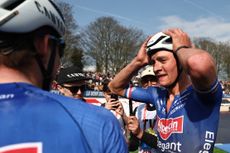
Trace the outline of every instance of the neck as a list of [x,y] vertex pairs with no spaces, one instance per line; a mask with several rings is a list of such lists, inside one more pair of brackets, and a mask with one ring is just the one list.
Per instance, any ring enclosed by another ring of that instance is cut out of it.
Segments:
[[191,81],[188,76],[187,74],[183,73],[182,73],[180,78],[179,80],[174,87],[170,88],[168,88],[168,90],[170,94],[175,96],[176,95],[180,93],[186,89],[187,87],[191,85]]
[[0,75],[1,73],[0,83],[7,83],[20,82],[32,84],[36,86],[41,86],[41,80],[40,82],[38,78],[39,78],[40,74],[33,71],[32,72],[34,73],[27,73],[31,70],[27,70],[30,69],[24,68],[27,69],[25,72],[22,72],[16,69],[9,68],[4,66],[0,66]]

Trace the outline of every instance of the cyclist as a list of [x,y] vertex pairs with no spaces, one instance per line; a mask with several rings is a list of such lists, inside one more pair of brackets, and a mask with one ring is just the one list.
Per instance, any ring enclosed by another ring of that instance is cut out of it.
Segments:
[[1,122],[0,137],[0,152],[10,152],[63,153],[92,152],[97,153],[108,152],[127,152],[127,148],[126,143],[120,130],[119,124],[114,116],[106,110],[96,106],[86,104],[78,100],[51,93],[41,89],[49,90],[50,85],[52,80],[55,76],[60,63],[60,58],[63,54],[64,42],[61,37],[63,37],[65,32],[65,25],[64,20],[57,6],[50,0],[1,0],[0,3],[0,100],[0,118]]
[[[180,29],[174,28],[176,29],[169,29],[164,32],[160,32],[149,38],[144,42],[135,58],[123,69],[118,73],[109,85],[112,92],[138,101],[142,101],[146,103],[150,102],[156,107],[157,113],[157,122],[155,128],[158,138],[157,142],[158,150],[161,152],[177,152],[186,153],[209,152],[213,150],[217,134],[220,104],[222,97],[222,92],[220,83],[218,82],[215,64],[213,59],[209,53],[203,50],[193,47],[188,35]],[[154,72],[161,87],[150,87],[146,89],[136,87],[132,88],[127,88],[128,83],[134,74],[142,67],[149,63],[152,64]]]

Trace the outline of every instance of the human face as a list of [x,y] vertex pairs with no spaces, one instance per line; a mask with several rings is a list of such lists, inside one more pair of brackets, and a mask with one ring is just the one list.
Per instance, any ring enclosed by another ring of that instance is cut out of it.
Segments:
[[74,98],[83,99],[84,92],[86,87],[85,84],[85,82],[84,81],[80,81],[76,83],[70,83],[61,85],[61,87],[64,89],[65,93],[63,93],[67,96],[74,97]]
[[155,76],[149,75],[147,75],[141,78],[141,84],[143,88],[147,88],[147,87],[156,85],[157,84],[157,80]]
[[172,84],[176,79],[178,74],[177,63],[175,58],[173,54],[174,53],[172,53],[168,51],[160,51],[151,56],[151,61],[153,65],[153,69],[156,76],[159,84],[162,86],[166,87]]

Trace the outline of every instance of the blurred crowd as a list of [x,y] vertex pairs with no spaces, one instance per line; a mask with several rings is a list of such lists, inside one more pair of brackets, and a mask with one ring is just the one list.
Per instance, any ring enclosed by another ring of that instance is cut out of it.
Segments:
[[220,81],[221,85],[222,85],[223,93],[226,94],[230,94],[230,81]]

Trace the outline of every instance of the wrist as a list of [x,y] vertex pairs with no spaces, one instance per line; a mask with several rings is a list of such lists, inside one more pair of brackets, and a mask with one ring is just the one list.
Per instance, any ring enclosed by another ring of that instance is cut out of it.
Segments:
[[181,45],[183,46],[180,46],[176,49],[175,49],[174,53],[177,54],[179,50],[183,49],[184,48],[192,48],[190,47],[185,45]]
[[146,64],[141,61],[136,57],[131,61],[130,65],[131,63],[131,66],[135,68],[135,71],[139,71],[139,69],[140,69],[146,65],[147,64],[149,63],[146,63]]

